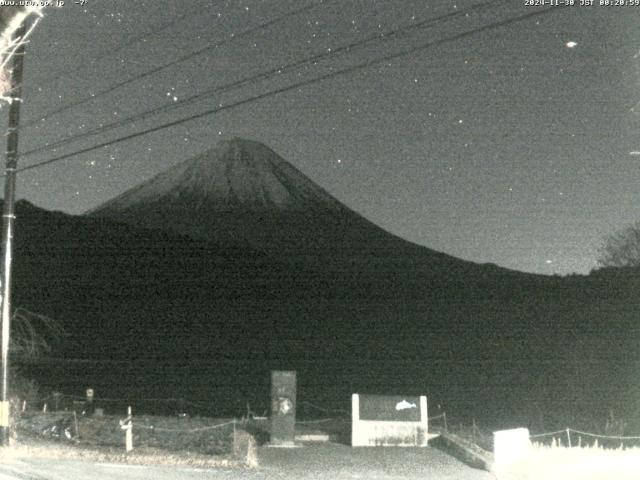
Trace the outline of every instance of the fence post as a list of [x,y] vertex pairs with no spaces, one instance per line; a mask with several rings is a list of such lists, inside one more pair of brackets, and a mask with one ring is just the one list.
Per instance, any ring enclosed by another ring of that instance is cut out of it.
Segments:
[[79,432],[77,416],[75,409],[73,412],[74,419],[75,435],[78,440],[79,438]]
[[444,428],[445,432],[448,432],[447,421],[446,412],[443,413],[444,424]]
[[125,449],[127,453],[133,450],[132,433],[132,410],[130,405],[127,412],[128,416],[119,422],[121,427],[121,429],[125,430]]
[[55,411],[59,411],[61,409],[62,399],[62,393],[58,392],[53,392],[52,395],[54,406]]
[[472,434],[474,443],[478,444],[477,443],[477,437],[476,432],[477,428],[475,420],[475,418],[473,418],[472,421]]
[[566,430],[568,441],[568,445],[570,449],[572,446],[570,433],[570,429],[568,427]]
[[132,410],[130,405],[128,408],[128,417],[129,421],[127,431],[126,429],[125,442],[126,451],[129,452],[133,450],[132,433]]

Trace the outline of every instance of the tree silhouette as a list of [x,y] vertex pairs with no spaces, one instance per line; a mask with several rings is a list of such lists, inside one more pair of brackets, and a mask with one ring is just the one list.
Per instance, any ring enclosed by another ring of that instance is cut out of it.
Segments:
[[24,308],[17,308],[14,313],[11,324],[11,338],[10,351],[13,356],[18,357],[23,360],[31,360],[51,351],[54,345],[59,342],[64,334],[63,328],[57,321],[46,316],[32,312]]
[[631,267],[640,266],[640,221],[629,225],[606,238],[603,245],[599,250],[598,260],[598,264],[603,267]]

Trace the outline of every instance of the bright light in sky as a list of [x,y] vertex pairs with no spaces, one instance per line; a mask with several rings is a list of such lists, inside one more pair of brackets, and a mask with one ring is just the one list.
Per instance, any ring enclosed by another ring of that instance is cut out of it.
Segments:
[[[86,148],[119,138],[122,142],[78,154],[73,162],[55,162],[21,177],[20,197],[77,215],[112,199],[134,185],[216,145],[218,139],[247,138],[263,142],[337,198],[383,228],[413,242],[469,260],[544,274],[592,271],[600,233],[637,214],[620,194],[614,220],[604,213],[580,222],[587,202],[594,212],[605,199],[585,193],[600,188],[623,188],[619,180],[627,176],[628,195],[640,181],[640,144],[635,127],[640,110],[634,99],[640,43],[635,41],[640,9],[565,9],[568,14],[532,18],[523,1],[476,16],[472,1],[459,2],[458,14],[480,29],[461,44],[451,41],[461,26],[445,23],[429,41],[445,42],[433,48],[415,30],[441,9],[453,14],[453,2],[377,2],[375,12],[362,7],[363,2],[342,2],[341,14],[318,3],[300,19],[290,0],[271,0],[272,8],[263,8],[263,1],[221,2],[225,8],[211,8],[209,0],[192,0],[181,24],[200,43],[170,59],[163,50],[172,49],[171,34],[134,42],[132,38],[172,23],[175,11],[143,8],[143,2],[129,2],[120,24],[111,2],[91,2],[90,16],[68,7],[46,17],[33,32],[29,49],[29,75],[25,76],[24,120],[39,126],[37,138],[29,138],[29,149],[44,147],[51,150],[43,161],[60,155],[49,145],[96,129]],[[333,58],[337,48],[383,33],[372,51],[356,49],[325,78],[321,66],[306,61],[320,51]],[[191,119],[189,123],[166,126],[166,134],[124,139],[128,132],[106,134],[109,128],[153,115],[157,125]],[[259,78],[274,83],[261,86],[263,94],[286,88],[271,100],[249,100],[258,92],[239,90],[229,97],[212,95],[219,86],[238,78]],[[600,149],[634,157],[604,177],[588,175],[583,189],[574,189],[576,171],[594,171],[601,166]],[[210,62],[235,65],[221,78],[211,75]],[[283,75],[299,61],[306,69],[296,81]],[[386,40],[388,32],[406,28],[401,45]],[[526,245],[514,240],[513,229],[521,226],[534,234],[522,235]],[[257,35],[263,26],[282,28],[282,35]],[[215,56],[201,47],[215,44],[225,37]],[[508,158],[522,158],[514,169],[503,167]],[[201,113],[213,108],[225,108],[216,118]],[[507,22],[498,36],[490,32],[495,23]],[[350,67],[375,60],[380,63],[362,69]],[[223,31],[210,26],[224,17]],[[176,7],[186,2],[165,0],[164,4]],[[465,233],[472,226],[480,231],[471,237]],[[402,204],[396,204],[398,190],[404,192]],[[620,82],[624,71],[624,88],[610,88]],[[242,108],[231,108],[230,102],[242,101]],[[297,91],[285,89],[304,80]],[[538,207],[543,207],[545,221],[540,221]],[[58,73],[73,77],[58,82]],[[244,62],[233,60],[241,51]],[[183,101],[198,96],[203,102]],[[108,160],[117,151],[119,160]]]

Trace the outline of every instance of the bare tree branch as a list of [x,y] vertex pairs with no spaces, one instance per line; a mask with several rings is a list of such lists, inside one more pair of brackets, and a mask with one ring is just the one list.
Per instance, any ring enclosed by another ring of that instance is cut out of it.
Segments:
[[45,353],[49,353],[55,344],[59,343],[65,332],[60,323],[53,319],[44,315],[32,312],[24,308],[17,308],[13,314],[11,326],[12,326],[10,351],[14,354],[24,359],[33,359]]
[[607,237],[598,252],[598,264],[602,267],[629,267],[640,266],[640,220]]

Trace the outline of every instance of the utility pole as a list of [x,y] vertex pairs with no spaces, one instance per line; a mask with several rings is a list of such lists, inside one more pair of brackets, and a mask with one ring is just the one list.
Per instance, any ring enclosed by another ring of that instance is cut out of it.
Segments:
[[10,74],[9,111],[6,145],[6,156],[5,179],[3,210],[3,233],[2,237],[3,255],[2,303],[1,342],[1,358],[2,376],[0,406],[0,443],[8,446],[10,435],[10,406],[8,398],[9,377],[9,354],[11,311],[11,283],[12,263],[15,192],[18,154],[18,131],[22,90],[23,64],[25,49],[25,44],[22,40],[26,32],[26,19],[14,35],[15,40],[20,42],[13,56],[13,67]]

